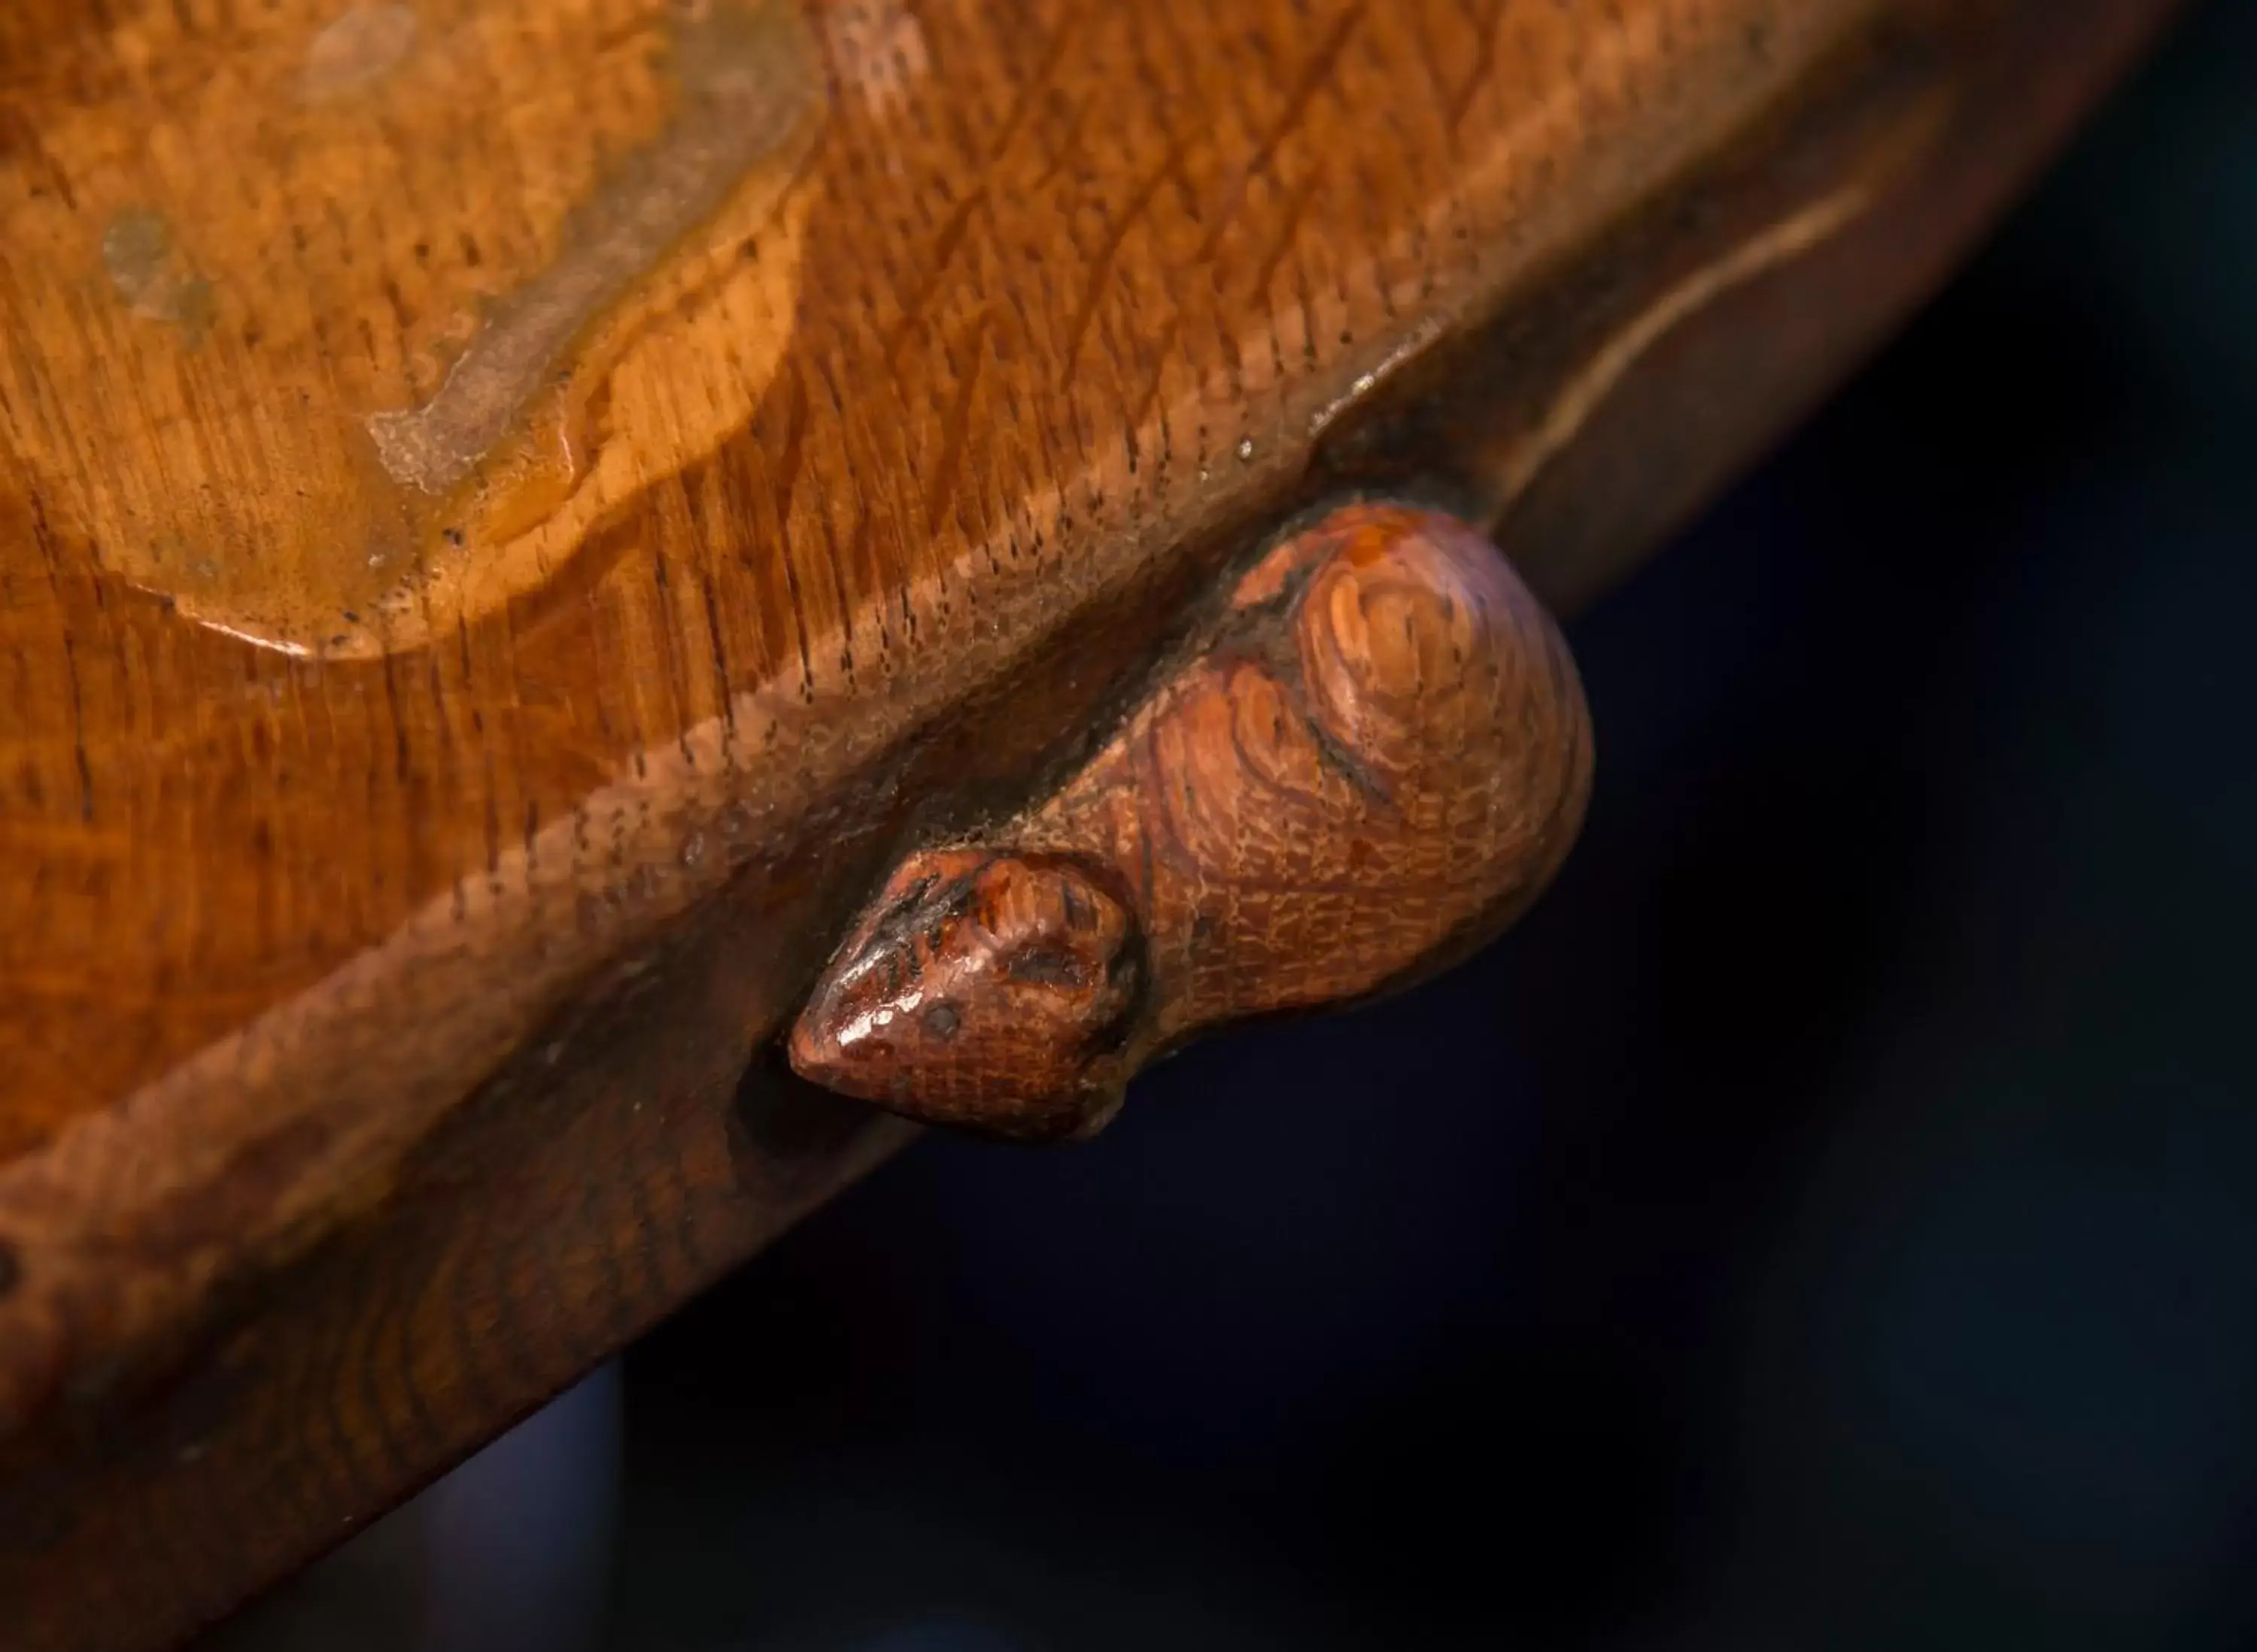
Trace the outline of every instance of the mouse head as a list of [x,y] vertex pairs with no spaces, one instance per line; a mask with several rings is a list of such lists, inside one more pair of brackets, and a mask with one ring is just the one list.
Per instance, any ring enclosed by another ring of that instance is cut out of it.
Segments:
[[1095,870],[1069,858],[960,849],[913,854],[897,869],[825,971],[789,1038],[790,1063],[805,1078],[916,1119],[1033,1140],[1085,1135],[1100,1126],[1117,1107],[1128,1065],[1125,1055],[1143,985],[1143,942],[1130,910]]

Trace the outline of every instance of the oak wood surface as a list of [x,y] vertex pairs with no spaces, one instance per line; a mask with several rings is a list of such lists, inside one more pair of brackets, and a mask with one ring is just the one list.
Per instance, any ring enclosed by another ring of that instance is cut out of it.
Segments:
[[761,1054],[884,862],[914,842],[1007,813],[1063,767],[1214,578],[1291,511],[1355,486],[1416,488],[1491,523],[1539,593],[1572,602],[1614,573],[1831,380],[1946,268],[2168,9],[2145,0],[1633,0],[1523,3],[637,0],[15,0],[0,26],[0,1646],[158,1644],[337,1537],[532,1406],[906,1137],[905,1128],[790,1086]]

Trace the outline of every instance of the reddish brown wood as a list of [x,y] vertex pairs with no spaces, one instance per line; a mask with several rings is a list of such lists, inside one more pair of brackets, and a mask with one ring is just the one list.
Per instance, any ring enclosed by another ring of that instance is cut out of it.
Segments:
[[1113,868],[1083,857],[964,847],[917,851],[896,868],[822,979],[790,1035],[790,1061],[797,1073],[840,1094],[877,1103],[905,1117],[1022,1140],[1055,1140],[1093,1134],[1120,1105],[1130,1044],[1150,993],[1149,949],[1132,893]]
[[1253,540],[1312,502],[1409,476],[1498,533],[1539,596],[1571,597],[1624,565],[1926,289],[2151,29],[2161,0],[1631,0],[1601,7],[1042,0],[435,0],[346,6],[336,0],[20,0],[0,9],[0,1626],[30,1648],[154,1644],[325,1545],[557,1388],[904,1138],[902,1127],[783,1084],[763,1053],[882,872],[919,844],[966,838],[1053,788]]
[[1253,1015],[1338,1005],[1387,987],[1493,935],[1549,881],[1578,830],[1590,782],[1590,724],[1573,664],[1552,621],[1488,542],[1446,513],[1395,505],[1349,504],[1284,538],[1235,582],[1209,634],[1056,794],[967,844],[918,851],[896,869],[818,985],[790,1037],[792,1064],[804,1077],[918,1119],[1028,1138],[1088,1135],[1110,1119],[1135,1071],[1199,1031]]

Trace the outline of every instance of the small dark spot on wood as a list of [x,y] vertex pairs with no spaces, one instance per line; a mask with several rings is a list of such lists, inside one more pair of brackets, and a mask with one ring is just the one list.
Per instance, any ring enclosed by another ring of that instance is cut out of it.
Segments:
[[1086,977],[1080,960],[1062,948],[1036,946],[1008,959],[1005,973],[1013,982],[1044,985],[1072,985],[1081,984]]
[[442,530],[442,534],[449,545],[459,547],[465,542],[463,532],[458,527],[450,526]]
[[0,1239],[0,1298],[4,1298],[12,1292],[20,1282],[23,1270],[19,1255],[13,1245],[4,1239]]

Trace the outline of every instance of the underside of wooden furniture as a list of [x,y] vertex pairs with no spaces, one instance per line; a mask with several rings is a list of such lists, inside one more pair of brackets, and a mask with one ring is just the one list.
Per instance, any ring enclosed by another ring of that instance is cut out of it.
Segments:
[[908,1138],[909,1127],[787,1079],[771,1046],[884,866],[914,845],[1007,816],[1083,760],[1217,582],[1302,512],[1362,492],[1440,504],[1490,530],[1539,596],[1569,609],[1607,583],[1841,376],[1949,266],[2154,29],[2163,0],[11,0],[0,35],[0,1646],[50,1648],[161,1645],[343,1536],[564,1385]]

